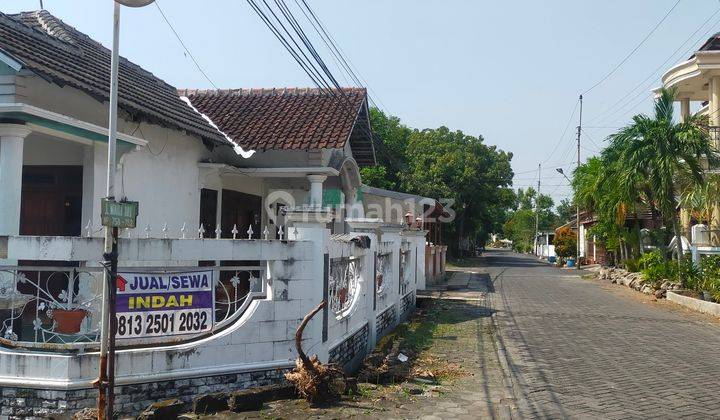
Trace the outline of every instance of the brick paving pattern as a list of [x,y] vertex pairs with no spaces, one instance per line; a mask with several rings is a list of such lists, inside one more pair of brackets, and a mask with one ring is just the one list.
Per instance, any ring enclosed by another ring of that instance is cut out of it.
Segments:
[[443,300],[444,309],[460,314],[453,327],[435,338],[429,350],[434,355],[462,365],[468,374],[443,386],[443,393],[431,396],[412,396],[390,389],[381,394],[320,409],[311,409],[302,401],[271,402],[261,412],[219,415],[223,418],[329,418],[458,419],[572,419],[684,418],[699,419],[720,418],[720,322],[708,316],[691,312],[663,300],[658,301],[627,288],[581,278],[576,271],[552,268],[531,257],[505,252],[487,252],[476,267],[466,269],[471,274],[465,289],[432,293]]
[[485,259],[495,290],[490,296],[499,328],[500,346],[505,346],[518,406],[516,418],[720,418],[720,326],[709,317],[671,308],[672,304],[651,304],[639,302],[630,289],[609,286],[594,280],[582,280],[572,271],[549,267],[531,258],[508,253],[487,253]]

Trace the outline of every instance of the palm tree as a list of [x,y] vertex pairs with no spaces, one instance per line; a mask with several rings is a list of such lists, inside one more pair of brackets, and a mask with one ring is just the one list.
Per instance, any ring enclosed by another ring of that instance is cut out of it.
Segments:
[[655,103],[654,116],[636,115],[630,124],[609,137],[612,147],[618,150],[617,161],[623,179],[643,179],[647,184],[649,197],[646,197],[650,206],[657,206],[666,222],[670,223],[677,239],[678,249],[678,261],[682,263],[684,256],[677,213],[678,201],[676,186],[680,174],[685,174],[691,185],[702,185],[704,173],[702,161],[706,158],[711,165],[716,161],[716,153],[711,147],[707,133],[703,128],[702,118],[693,116],[679,123],[674,121],[673,116],[674,89],[661,89],[659,96]]
[[[625,255],[625,246],[629,241],[629,233],[625,229],[625,223],[628,213],[632,211],[637,215],[640,198],[640,179],[626,179],[628,175],[621,172],[617,161],[618,149],[612,145],[604,149],[600,157],[593,157],[575,170],[573,180],[575,199],[584,209],[594,213],[598,221],[597,227],[605,234],[608,243],[616,243],[619,251],[619,255]],[[640,233],[640,225],[636,222],[635,236],[637,237],[637,255],[641,254]]]

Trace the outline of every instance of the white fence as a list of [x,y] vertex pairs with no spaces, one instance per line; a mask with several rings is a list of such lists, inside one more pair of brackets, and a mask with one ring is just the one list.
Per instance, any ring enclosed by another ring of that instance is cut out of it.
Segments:
[[[313,319],[304,334],[304,347],[307,352],[347,367],[356,365],[379,338],[411,312],[414,306],[418,280],[425,277],[425,231],[385,225],[375,219],[350,221],[354,233],[332,238],[322,222],[296,221],[290,240],[181,239],[120,239],[119,270],[153,270],[161,274],[198,267],[199,262],[214,262],[201,268],[215,272],[213,287],[215,299],[214,327],[210,331],[194,336],[155,337],[120,341],[116,357],[117,385],[206,377],[292,367],[296,356],[294,333],[303,316],[325,298],[328,303],[324,311]],[[8,261],[75,262],[76,267],[9,265],[0,268],[0,387],[30,388],[54,390],[89,389],[98,372],[98,323],[102,244],[100,239],[84,238],[15,236],[0,239],[0,258]],[[60,331],[58,311],[69,311],[81,308],[85,315],[77,332]],[[221,265],[217,261],[245,262],[238,265]]]

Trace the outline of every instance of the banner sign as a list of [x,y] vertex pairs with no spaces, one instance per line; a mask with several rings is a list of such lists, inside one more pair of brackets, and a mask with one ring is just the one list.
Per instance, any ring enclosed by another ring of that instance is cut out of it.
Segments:
[[174,335],[196,334],[212,330],[214,319],[214,282],[212,270],[172,273],[118,273],[116,281],[117,294],[116,305],[116,315],[118,323],[116,338],[121,339]]

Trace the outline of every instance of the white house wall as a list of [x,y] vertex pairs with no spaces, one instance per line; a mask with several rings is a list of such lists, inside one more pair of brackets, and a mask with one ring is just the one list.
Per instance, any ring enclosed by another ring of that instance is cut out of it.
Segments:
[[[143,138],[149,142],[148,147],[134,149],[119,155],[116,193],[118,197],[141,202],[136,235],[145,235],[144,227],[150,225],[150,237],[163,237],[162,227],[166,222],[171,237],[178,237],[180,228],[185,223],[189,232],[196,234],[199,218],[200,192],[198,163],[206,158],[210,153],[199,138],[187,135],[179,131],[151,124],[131,122],[120,119],[118,123],[120,132]],[[89,146],[79,146],[71,142],[50,138],[34,139],[32,134],[26,144],[25,160],[28,164],[83,164],[83,227],[91,220],[96,229],[100,224],[100,199],[106,195],[107,143],[95,142]],[[107,126],[107,105],[75,89],[68,87],[59,87],[34,76],[21,77],[23,82],[22,97],[26,103],[83,120],[101,126]],[[53,163],[54,156],[59,160]]]
[[32,133],[24,140],[23,165],[67,165],[82,166],[84,158],[84,146],[80,144],[60,140],[38,133]]

